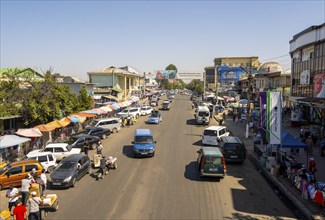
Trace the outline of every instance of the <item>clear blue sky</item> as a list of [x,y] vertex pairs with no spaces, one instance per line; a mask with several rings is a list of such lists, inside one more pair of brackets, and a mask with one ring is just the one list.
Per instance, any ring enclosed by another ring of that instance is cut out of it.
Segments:
[[114,66],[118,67],[128,65],[142,72],[152,72],[159,69],[163,69],[170,64],[174,64],[180,72],[203,72],[205,66],[213,66],[213,59],[217,57],[234,56],[259,56],[261,63],[272,60],[277,61],[285,67],[290,67],[289,48],[289,42],[295,34],[313,25],[318,25],[325,22],[325,7],[324,0],[316,1],[179,1],[16,1],[1,1],[1,53],[0,64],[1,68],[12,67],[31,67],[40,70],[46,70],[50,68],[64,75],[76,76],[84,80],[87,80],[87,72]]

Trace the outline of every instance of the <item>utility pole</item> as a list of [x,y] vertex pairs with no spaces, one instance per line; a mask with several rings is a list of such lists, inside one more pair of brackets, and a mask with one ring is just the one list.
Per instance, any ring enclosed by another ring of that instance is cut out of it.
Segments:
[[215,87],[216,91],[215,89],[215,96],[217,101],[218,95],[218,74],[216,60],[214,62],[215,67],[214,65],[215,69],[214,68],[215,72],[215,78],[214,76],[215,80],[214,81]]

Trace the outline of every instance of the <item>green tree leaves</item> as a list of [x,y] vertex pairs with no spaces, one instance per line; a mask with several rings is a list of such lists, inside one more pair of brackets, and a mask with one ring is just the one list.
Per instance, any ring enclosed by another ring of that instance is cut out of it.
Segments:
[[188,85],[187,83],[186,88],[190,90],[195,91],[199,94],[203,94],[204,90],[204,86],[203,81],[202,81],[195,79],[196,80],[192,80]]

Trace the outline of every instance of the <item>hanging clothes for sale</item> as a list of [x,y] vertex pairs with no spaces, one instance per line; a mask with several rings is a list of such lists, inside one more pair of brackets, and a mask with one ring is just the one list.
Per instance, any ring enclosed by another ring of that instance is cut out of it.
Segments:
[[324,206],[324,197],[322,192],[320,191],[316,191],[315,197],[314,198],[314,202],[316,202],[316,203],[321,205]]

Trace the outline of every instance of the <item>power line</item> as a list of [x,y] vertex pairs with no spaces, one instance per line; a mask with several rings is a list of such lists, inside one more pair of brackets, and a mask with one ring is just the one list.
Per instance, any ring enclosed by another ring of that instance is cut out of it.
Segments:
[[265,59],[261,59],[264,60],[271,60],[284,57],[287,56],[291,56],[288,54],[284,54],[286,55],[283,55],[271,58]]

